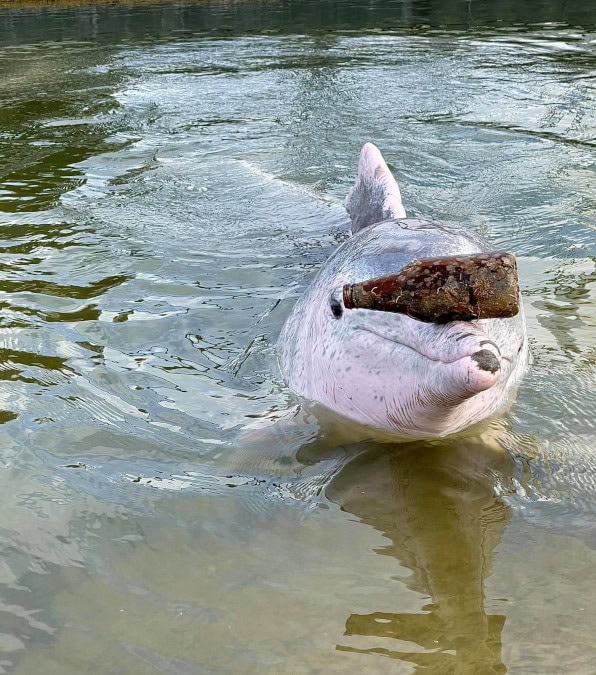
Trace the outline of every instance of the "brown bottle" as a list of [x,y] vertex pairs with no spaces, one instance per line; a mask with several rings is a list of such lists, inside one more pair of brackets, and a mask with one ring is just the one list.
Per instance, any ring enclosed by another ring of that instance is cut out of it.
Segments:
[[343,285],[344,306],[349,309],[358,308],[401,313],[425,322],[444,323],[452,321],[468,321],[476,319],[514,317],[519,311],[519,290],[516,259],[512,253],[499,251],[492,252],[415,260],[409,263],[398,273],[357,283]]

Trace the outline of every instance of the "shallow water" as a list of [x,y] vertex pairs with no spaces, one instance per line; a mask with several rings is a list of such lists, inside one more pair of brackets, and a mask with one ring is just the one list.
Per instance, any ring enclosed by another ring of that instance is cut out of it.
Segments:
[[[523,7],[487,2],[227,3],[0,9],[0,167],[0,482],[0,673],[412,673],[592,673],[596,659],[596,346],[596,159],[596,12],[587,3],[527,2]],[[305,410],[290,434],[238,436],[239,429],[295,405],[275,365],[275,339],[294,300],[347,230],[341,201],[354,177],[358,151],[365,140],[377,142],[399,178],[408,214],[460,222],[518,254],[534,361],[511,414],[495,423],[492,443],[458,440],[397,446],[346,443]]]

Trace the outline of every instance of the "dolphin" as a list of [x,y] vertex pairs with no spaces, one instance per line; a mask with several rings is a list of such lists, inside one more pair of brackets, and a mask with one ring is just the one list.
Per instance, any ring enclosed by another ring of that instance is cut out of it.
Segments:
[[377,147],[368,142],[361,150],[356,181],[343,203],[351,218],[351,236],[335,250],[293,308],[282,329],[278,343],[278,358],[282,374],[291,391],[363,426],[405,438],[439,438],[460,432],[508,409],[527,366],[529,355],[525,321],[520,298],[518,314],[505,318],[485,318],[438,323],[422,321],[406,314],[359,307],[346,307],[343,286],[398,273],[412,261],[454,255],[463,260],[467,257],[495,251],[483,237],[456,225],[406,217],[398,185]]

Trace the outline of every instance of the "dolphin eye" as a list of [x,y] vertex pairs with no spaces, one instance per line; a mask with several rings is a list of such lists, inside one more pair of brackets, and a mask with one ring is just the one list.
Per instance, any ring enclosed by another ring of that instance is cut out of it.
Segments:
[[332,297],[330,300],[330,308],[332,313],[335,318],[340,318],[343,314],[343,307],[340,301],[336,298]]

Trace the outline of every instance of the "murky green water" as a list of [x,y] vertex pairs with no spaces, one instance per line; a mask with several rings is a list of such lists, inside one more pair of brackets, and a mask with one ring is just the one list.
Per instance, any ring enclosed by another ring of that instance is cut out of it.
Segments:
[[[588,2],[403,2],[215,3],[0,10],[0,506],[0,673],[77,675],[81,673],[593,673],[596,660],[596,156],[596,9]],[[345,444],[306,415],[294,435],[262,438],[248,450],[237,436],[242,426],[295,404],[275,368],[274,341],[295,298],[345,232],[346,215],[340,204],[354,176],[359,147],[367,139],[379,144],[400,180],[408,213],[464,223],[519,255],[534,362],[512,414],[496,426],[504,452],[475,440],[406,445]]]

